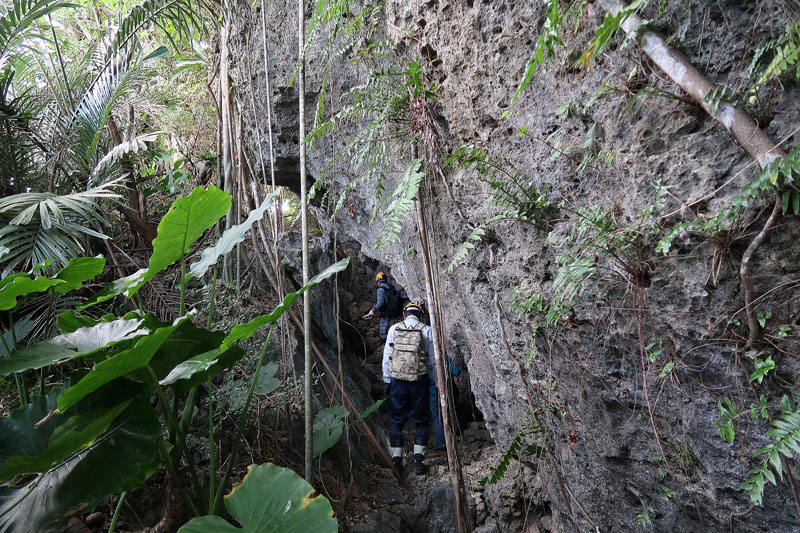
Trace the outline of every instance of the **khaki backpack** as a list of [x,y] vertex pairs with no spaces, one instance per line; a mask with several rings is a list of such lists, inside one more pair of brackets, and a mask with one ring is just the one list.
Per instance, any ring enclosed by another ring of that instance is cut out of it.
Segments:
[[427,374],[426,357],[424,351],[424,341],[422,331],[424,325],[421,321],[411,328],[406,328],[402,321],[395,326],[390,369],[392,378],[407,381],[418,381],[422,376]]

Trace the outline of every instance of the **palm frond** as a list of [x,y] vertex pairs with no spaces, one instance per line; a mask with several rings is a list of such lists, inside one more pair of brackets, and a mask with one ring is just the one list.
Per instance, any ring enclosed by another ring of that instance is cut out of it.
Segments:
[[0,229],[0,247],[8,250],[0,259],[0,264],[4,267],[3,275],[13,271],[27,270],[48,260],[52,263],[49,269],[55,271],[67,265],[71,258],[81,256],[89,251],[88,237],[107,238],[102,234],[82,224],[106,223],[98,201],[105,199],[115,200],[120,197],[112,189],[119,184],[111,182],[84,192],[62,195],[50,193],[23,193],[0,199],[0,219],[3,223]]
[[130,141],[126,141],[116,146],[99,160],[90,177],[94,183],[102,183],[106,182],[114,169],[123,157],[149,150],[147,143],[156,141],[163,132],[153,132],[136,137]]
[[41,17],[57,9],[71,5],[63,0],[13,0],[8,9],[0,18],[0,64],[7,53],[18,45],[26,35],[35,21]]

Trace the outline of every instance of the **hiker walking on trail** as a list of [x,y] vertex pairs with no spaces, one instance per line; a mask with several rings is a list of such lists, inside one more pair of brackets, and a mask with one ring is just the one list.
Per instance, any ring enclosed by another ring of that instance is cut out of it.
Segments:
[[380,313],[379,332],[379,339],[382,341],[386,340],[390,320],[400,315],[400,295],[396,289],[389,283],[384,272],[379,272],[375,278],[377,286],[377,301],[368,314],[363,317],[365,319],[373,318]]
[[415,471],[417,475],[424,475],[427,471],[427,467],[423,462],[430,433],[429,424],[430,415],[429,402],[430,380],[428,376],[428,368],[434,368],[434,354],[431,327],[420,322],[424,312],[421,305],[409,301],[403,310],[403,321],[394,325],[389,329],[383,355],[383,370],[384,394],[391,402],[390,429],[390,442],[393,465],[401,475],[403,470],[403,428],[409,417],[416,427],[414,446]]

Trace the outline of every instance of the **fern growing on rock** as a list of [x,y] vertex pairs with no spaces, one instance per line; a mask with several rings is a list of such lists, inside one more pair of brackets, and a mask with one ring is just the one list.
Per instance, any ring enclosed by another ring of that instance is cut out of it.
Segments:
[[759,467],[749,471],[747,481],[742,485],[742,489],[747,491],[751,501],[755,505],[761,505],[766,481],[776,485],[775,472],[782,482],[784,473],[783,464],[783,458],[791,459],[796,453],[800,453],[800,404],[797,409],[786,411],[780,418],[772,422],[773,428],[766,433],[773,441],[759,450],[754,454],[763,458]]

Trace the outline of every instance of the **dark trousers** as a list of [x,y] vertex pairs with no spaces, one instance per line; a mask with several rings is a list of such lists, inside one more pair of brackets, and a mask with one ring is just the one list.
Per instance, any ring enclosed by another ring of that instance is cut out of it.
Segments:
[[[429,396],[430,398],[430,410],[433,421],[436,445],[437,448],[442,449],[446,448],[446,443],[441,413],[441,409],[439,405],[439,398],[436,388],[431,388],[432,391]],[[451,409],[450,412],[450,419],[457,433],[459,429],[458,421]]]
[[419,381],[414,382],[392,379],[390,399],[392,409],[390,417],[390,446],[395,447],[403,447],[403,437],[402,430],[409,417],[416,427],[414,444],[426,446],[430,435],[429,422],[430,415],[429,404],[429,389],[430,383],[427,376],[423,376]]
[[381,341],[385,341],[387,337],[389,326],[390,318],[387,316],[381,316],[379,323],[379,338]]

